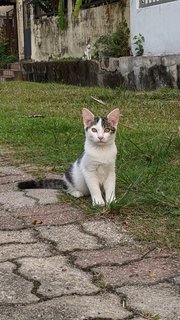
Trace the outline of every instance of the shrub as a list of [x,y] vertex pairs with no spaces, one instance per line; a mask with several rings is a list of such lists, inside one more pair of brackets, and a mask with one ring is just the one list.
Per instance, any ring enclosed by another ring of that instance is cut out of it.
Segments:
[[4,65],[15,62],[16,60],[17,62],[17,57],[13,55],[9,55],[8,52],[7,46],[5,42],[5,40],[4,42],[1,38],[0,40],[0,64],[3,65]]
[[105,56],[117,57],[126,56],[130,54],[129,41],[130,31],[128,27],[127,22],[124,20],[118,24],[116,32],[112,33],[112,35],[103,35],[99,37],[96,41],[94,45],[94,57],[97,58],[104,55]]

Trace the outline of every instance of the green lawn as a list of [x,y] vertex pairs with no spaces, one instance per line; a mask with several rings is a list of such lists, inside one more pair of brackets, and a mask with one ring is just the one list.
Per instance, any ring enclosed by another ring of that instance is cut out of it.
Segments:
[[[174,248],[178,246],[178,239],[179,231],[178,220],[180,201],[180,133],[179,125],[180,113],[180,91],[171,89],[163,89],[152,92],[132,92],[121,89],[87,88],[52,83],[44,84],[21,82],[0,83],[0,145],[13,148],[13,157],[18,164],[30,164],[33,172],[34,168],[38,168],[38,176],[44,176],[47,171],[62,173],[70,162],[74,161],[83,149],[84,135],[81,117],[81,109],[86,106],[94,113],[100,115],[108,114],[114,107],[119,107],[122,115],[117,135],[118,156],[117,161],[117,203],[107,209],[100,212],[91,208],[89,199],[73,200],[74,205],[82,207],[89,214],[107,214],[121,220],[128,230],[133,233],[136,238],[149,244]],[[91,95],[106,102],[105,106],[94,101]],[[71,196],[64,196],[64,201],[72,201]],[[40,115],[44,117],[31,118],[31,115]]]

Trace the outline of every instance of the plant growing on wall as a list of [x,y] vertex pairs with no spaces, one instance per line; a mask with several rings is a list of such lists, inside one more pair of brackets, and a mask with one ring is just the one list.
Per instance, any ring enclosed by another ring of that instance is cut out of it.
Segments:
[[116,32],[112,33],[112,35],[103,35],[99,37],[96,41],[94,45],[94,57],[97,58],[104,55],[105,56],[118,57],[125,56],[129,55],[130,50],[129,47],[129,41],[130,31],[128,27],[126,20],[122,21],[118,24]]
[[[77,17],[79,13],[80,8],[82,4],[88,4],[89,7],[94,6],[95,2],[94,0],[77,0],[75,1],[74,12],[74,16]],[[126,6],[127,4],[127,0],[121,0],[117,1],[119,0],[116,1],[120,3],[120,5],[122,12],[122,19],[124,19],[124,15]],[[111,2],[114,2],[114,0],[105,0],[101,3],[99,4],[104,4],[108,6]],[[107,12],[108,12],[109,6],[107,9]],[[107,16],[108,13],[107,13],[106,13]]]
[[144,45],[145,39],[143,35],[139,33],[139,34],[134,36],[133,38],[135,47],[136,55],[137,56],[142,56],[144,52]]
[[58,22],[60,30],[62,30],[62,32],[65,28],[65,22],[64,7],[64,2],[63,0],[59,0],[58,9]]
[[0,63],[1,65],[5,65],[17,61],[17,57],[13,55],[10,55],[8,52],[7,44],[6,43],[3,39],[3,37],[2,39],[0,34]]
[[39,8],[41,9],[46,13],[48,13],[50,11],[51,5],[50,0],[33,0],[33,5],[35,9],[35,10]]
[[76,0],[74,10],[74,16],[77,17],[79,13],[80,8],[82,4],[82,0]]
[[120,0],[120,4],[122,15],[122,20],[125,20],[125,11],[127,3],[127,0]]

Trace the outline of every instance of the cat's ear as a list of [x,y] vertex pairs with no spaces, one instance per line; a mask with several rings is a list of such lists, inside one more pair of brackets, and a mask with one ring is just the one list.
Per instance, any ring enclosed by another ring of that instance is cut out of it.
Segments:
[[113,127],[117,127],[119,120],[120,114],[120,110],[117,108],[115,109],[108,114],[107,117],[108,120]]
[[85,128],[89,126],[92,121],[94,121],[94,116],[87,108],[83,108],[82,110],[82,114],[84,126]]

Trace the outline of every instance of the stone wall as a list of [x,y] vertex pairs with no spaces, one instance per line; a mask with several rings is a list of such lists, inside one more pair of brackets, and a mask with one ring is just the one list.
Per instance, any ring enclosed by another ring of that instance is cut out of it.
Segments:
[[[122,11],[120,2],[117,2],[110,4],[82,10],[80,10],[77,18],[74,17],[73,12],[72,0],[68,0],[68,10],[66,16],[66,20],[67,26],[65,31],[61,31],[58,26],[58,17],[56,16],[49,17],[45,16],[38,19],[34,19],[33,10],[31,12],[31,42],[32,52],[31,59],[35,61],[47,61],[64,57],[82,57],[87,42],[89,41],[92,47],[98,37],[105,34],[110,34],[116,30],[117,24],[122,20]],[[129,15],[130,13],[129,0],[127,0],[127,4],[125,12],[125,17],[128,24],[130,23]]]
[[133,57],[111,58],[105,57],[100,61],[84,61],[80,60],[74,61],[48,62],[39,62],[23,63],[22,66],[24,80],[43,82],[60,82],[75,85],[109,87],[114,88],[122,86],[131,90],[150,90],[160,88],[166,86],[174,88],[180,88],[180,55],[169,55],[171,56],[157,57]]

